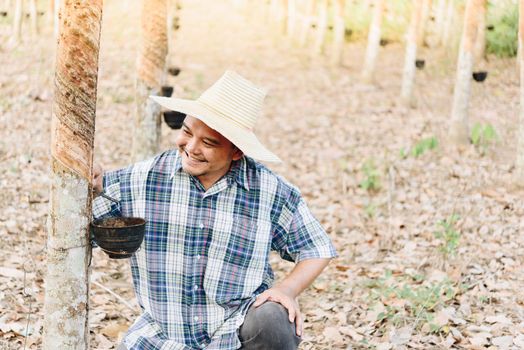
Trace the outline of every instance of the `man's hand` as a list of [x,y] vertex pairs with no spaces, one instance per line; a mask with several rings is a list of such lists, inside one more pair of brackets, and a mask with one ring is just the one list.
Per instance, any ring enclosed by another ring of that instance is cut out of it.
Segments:
[[93,191],[96,195],[100,194],[103,190],[103,174],[104,172],[102,167],[98,163],[94,163],[93,168],[93,176],[92,181]]
[[258,307],[267,301],[271,301],[276,302],[282,305],[288,312],[290,322],[295,322],[296,326],[296,335],[301,336],[302,332],[303,322],[301,313],[299,307],[298,303],[293,295],[288,290],[287,292],[284,288],[280,288],[277,286],[269,289],[258,295],[253,307]]

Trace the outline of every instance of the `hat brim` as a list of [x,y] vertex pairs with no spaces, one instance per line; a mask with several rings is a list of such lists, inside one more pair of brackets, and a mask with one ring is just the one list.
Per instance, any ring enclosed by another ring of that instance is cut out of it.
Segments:
[[218,132],[240,149],[245,155],[261,161],[272,162],[282,162],[280,158],[267,149],[258,139],[252,131],[236,123],[232,120],[214,111],[198,101],[192,100],[155,96],[150,96],[151,99],[167,109],[185,114],[196,118],[200,120],[208,126]]

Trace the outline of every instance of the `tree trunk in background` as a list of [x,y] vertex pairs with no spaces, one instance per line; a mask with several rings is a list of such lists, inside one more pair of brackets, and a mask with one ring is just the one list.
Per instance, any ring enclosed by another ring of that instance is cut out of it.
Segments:
[[414,0],[412,3],[412,13],[407,35],[406,42],[405,60],[404,64],[403,73],[401,93],[401,102],[405,105],[411,105],[412,101],[412,94],[415,77],[416,68],[415,64],[417,52],[417,37],[420,30],[423,3],[419,0]]
[[36,0],[29,0],[29,9],[31,21],[31,32],[32,36],[36,38],[38,34],[38,17]]
[[475,42],[474,51],[475,62],[479,63],[483,61],[485,57],[486,37],[486,26],[487,4],[487,0],[483,0],[481,5],[479,9],[478,20],[478,25],[477,29]]
[[333,0],[334,17],[333,34],[333,49],[331,59],[331,63],[334,65],[338,65],[342,63],[345,38],[345,23],[344,18],[345,0]]
[[311,25],[313,21],[313,18],[316,6],[316,0],[307,0],[305,6],[306,8],[301,25],[299,41],[299,43],[301,47],[305,46],[305,45],[307,41],[308,35],[311,29]]
[[296,0],[287,0],[287,26],[286,33],[290,38],[294,38],[296,29],[297,21]]
[[451,38],[452,28],[454,24],[455,16],[455,9],[454,0],[448,0],[445,17],[441,34],[441,39],[440,41],[442,45],[447,47],[451,46]]
[[516,163],[516,183],[521,186],[524,186],[524,0],[519,0],[519,23],[518,46],[518,59],[520,70],[520,107],[519,126],[518,141]]
[[46,20],[48,25],[52,25],[54,21],[54,9],[55,1],[53,0],[48,0],[48,7],[46,15]]
[[21,39],[22,24],[23,18],[23,0],[16,0],[15,5],[13,24],[13,30],[12,35],[10,39],[10,45],[14,45],[19,43]]
[[376,0],[373,13],[373,16],[368,35],[368,39],[366,52],[364,66],[362,74],[362,80],[367,83],[372,82],[377,58],[380,45],[382,20],[384,9],[384,0]]
[[451,140],[456,144],[464,144],[469,142],[468,117],[468,108],[470,95],[471,81],[471,77],[474,60],[474,48],[476,32],[478,25],[478,20],[482,5],[485,0],[468,0],[466,6],[463,29],[459,53],[452,110],[450,133]]
[[160,106],[147,97],[151,95],[158,95],[163,81],[167,54],[167,21],[166,17],[167,7],[166,0],[143,0],[141,12],[142,16],[141,25],[142,31],[139,56],[137,69],[138,73],[136,87],[136,105],[135,126],[133,130],[133,161],[140,161],[153,156],[157,153],[160,140],[161,125]]
[[60,29],[59,17],[60,7],[62,6],[62,2],[65,0],[54,0],[54,35],[56,39],[58,38]]
[[174,55],[175,37],[174,20],[178,13],[176,1],[174,0],[167,0],[167,15],[166,24],[167,30],[166,28],[167,38],[167,54],[166,65],[170,65],[174,64]]
[[444,24],[446,20],[445,18],[447,6],[447,2],[451,0],[439,0],[436,10],[435,15],[435,31],[434,33],[436,38],[436,42],[438,45],[442,45],[442,41],[444,29]]
[[313,54],[321,54],[323,50],[326,33],[327,27],[327,20],[328,12],[327,14],[328,0],[319,0],[318,3],[319,8],[318,9],[318,14],[316,24],[316,28],[315,41],[313,49]]
[[428,21],[430,16],[432,3],[432,0],[417,0],[423,2],[422,8],[421,21],[419,28],[419,30],[417,36],[417,41],[418,39],[417,45],[418,47],[422,47],[425,43],[425,36],[427,28]]
[[102,0],[65,0],[61,14],[62,28],[57,49],[54,100],[52,123],[51,157],[52,177],[48,223],[47,254],[47,274],[45,284],[43,350],[83,350],[89,348],[88,312],[89,280],[89,263],[91,256],[91,248],[89,236],[89,223],[91,219],[91,208],[92,188],[91,184],[95,122],[98,64],[102,8]]

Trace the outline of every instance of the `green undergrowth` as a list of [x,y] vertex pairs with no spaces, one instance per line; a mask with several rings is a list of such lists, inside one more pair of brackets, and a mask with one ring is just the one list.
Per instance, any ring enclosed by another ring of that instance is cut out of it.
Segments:
[[373,305],[371,309],[377,312],[375,321],[381,329],[386,329],[390,326],[399,327],[410,325],[414,330],[432,333],[446,332],[445,325],[436,321],[437,313],[444,308],[452,305],[456,302],[458,295],[466,290],[467,286],[459,285],[447,278],[440,281],[428,281],[424,275],[393,275],[391,271],[386,271],[383,277],[367,280],[360,285],[369,291],[368,302]]
[[488,53],[494,54],[499,57],[512,57],[516,56],[518,48],[518,6],[516,1],[509,0],[499,1],[489,1],[487,14],[486,49]]

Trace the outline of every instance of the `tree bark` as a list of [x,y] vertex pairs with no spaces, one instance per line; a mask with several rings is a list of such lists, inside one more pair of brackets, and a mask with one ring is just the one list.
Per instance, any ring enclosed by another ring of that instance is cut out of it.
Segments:
[[38,34],[38,17],[36,0],[29,0],[29,9],[31,21],[31,34],[35,39]]
[[423,1],[421,18],[421,22],[419,27],[419,31],[417,35],[417,41],[418,39],[417,45],[418,47],[422,47],[425,43],[425,37],[427,25],[431,10],[432,2],[432,0],[417,0],[419,1]]
[[52,25],[54,22],[54,11],[55,1],[53,0],[48,0],[48,6],[46,16],[46,20],[48,25]]
[[140,161],[153,156],[158,152],[160,137],[161,125],[160,106],[149,98],[149,95],[158,95],[163,81],[167,54],[167,37],[166,0],[142,0],[142,20],[141,24],[142,30],[140,50],[137,67],[138,73],[136,87],[136,110],[133,143],[133,161]]
[[291,38],[293,38],[295,34],[295,30],[297,22],[296,0],[287,0],[287,24],[286,35]]
[[446,46],[449,47],[451,43],[450,41],[452,30],[455,20],[455,8],[454,1],[452,0],[448,0],[446,11],[446,13],[441,34],[442,34],[440,42],[441,42],[442,46]]
[[10,41],[11,45],[14,45],[19,43],[21,39],[22,24],[23,16],[23,0],[16,0],[15,5],[13,24],[13,32]]
[[454,90],[454,97],[452,109],[450,132],[451,141],[457,144],[464,144],[469,142],[468,116],[468,112],[471,83],[471,75],[474,62],[474,47],[480,9],[484,0],[468,0],[466,6],[463,30],[460,47],[458,61],[456,78]]
[[483,0],[481,5],[479,9],[478,20],[478,24],[474,50],[475,62],[481,62],[485,59],[486,36],[486,26],[487,4],[487,0]]
[[368,35],[368,39],[366,52],[364,66],[362,74],[362,79],[365,83],[369,83],[373,81],[373,77],[375,69],[376,60],[380,46],[381,32],[382,19],[384,10],[384,0],[376,0],[373,13],[373,16]]
[[521,186],[524,186],[524,0],[519,0],[519,23],[518,46],[519,53],[518,58],[520,73],[520,104],[519,127],[517,151],[516,164],[516,183]]
[[443,33],[444,29],[445,17],[447,6],[447,1],[451,1],[449,0],[439,0],[438,4],[437,5],[435,16],[435,34],[437,46],[442,44]]
[[43,349],[50,350],[63,349],[80,350],[89,349],[88,313],[89,265],[91,250],[88,225],[91,220],[91,185],[95,121],[98,62],[102,9],[102,0],[65,0],[61,14],[62,28],[57,48],[54,101],[52,124],[51,157],[52,176],[50,204],[48,223],[46,291],[44,305],[44,326]]
[[306,9],[301,26],[299,41],[300,47],[304,47],[307,41],[308,35],[311,29],[311,25],[313,21],[313,18],[316,6],[316,0],[307,0],[306,5]]
[[334,27],[333,31],[334,36],[333,41],[333,49],[331,58],[331,62],[333,65],[337,65],[341,64],[343,58],[343,54],[345,34],[345,23],[344,18],[345,0],[333,0],[334,18]]
[[60,21],[59,17],[60,7],[62,6],[62,2],[66,0],[54,0],[54,34],[55,38],[58,38],[60,29]]
[[406,41],[406,49],[402,83],[401,94],[401,102],[405,105],[411,105],[412,101],[412,93],[414,84],[416,69],[415,64],[417,52],[417,41],[420,25],[422,13],[422,2],[419,0],[414,0],[412,4],[412,12],[410,24],[408,30]]
[[327,18],[328,14],[327,12],[328,0],[319,0],[318,3],[319,8],[318,9],[318,14],[316,24],[316,32],[315,43],[313,49],[313,54],[321,54],[323,50],[325,38],[327,27]]

